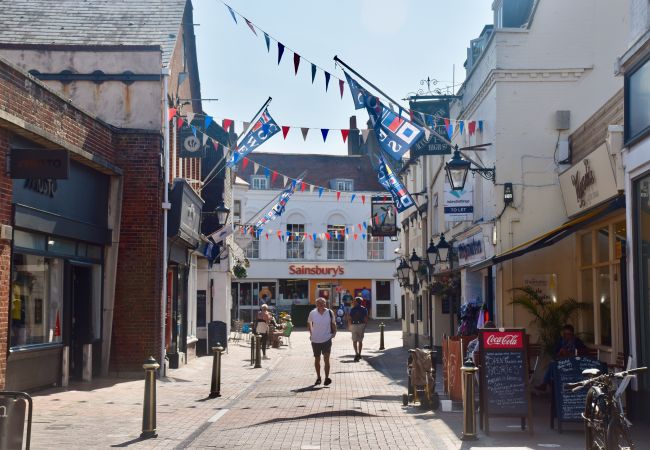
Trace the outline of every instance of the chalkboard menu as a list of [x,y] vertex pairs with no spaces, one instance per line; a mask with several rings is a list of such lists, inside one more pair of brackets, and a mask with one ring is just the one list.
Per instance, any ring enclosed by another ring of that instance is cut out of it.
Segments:
[[564,389],[565,384],[580,381],[584,379],[582,372],[587,369],[596,368],[606,373],[607,365],[600,361],[583,357],[571,357],[573,358],[562,359],[551,363],[551,370],[554,387],[553,391],[554,399],[554,415],[558,420],[558,427],[561,431],[561,421],[583,421],[581,414],[584,410],[586,401],[587,389],[583,389],[576,392]]
[[481,423],[485,425],[485,431],[489,434],[489,417],[499,416],[504,417],[521,417],[523,429],[527,417],[529,430],[532,434],[530,393],[528,387],[528,372],[527,341],[524,329],[481,329],[479,333],[480,366],[479,371],[480,377]]

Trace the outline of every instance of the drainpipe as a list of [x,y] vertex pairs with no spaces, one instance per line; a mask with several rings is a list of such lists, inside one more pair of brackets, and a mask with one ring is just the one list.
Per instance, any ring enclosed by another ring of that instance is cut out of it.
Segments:
[[168,241],[167,237],[168,229],[168,213],[171,208],[169,201],[169,180],[170,148],[169,123],[167,113],[167,108],[168,86],[170,72],[170,68],[164,67],[161,72],[163,79],[162,116],[163,122],[164,150],[163,158],[164,178],[163,186],[164,190],[163,194],[164,198],[162,205],[163,215],[163,237],[162,235],[163,247],[161,305],[161,314],[160,318],[161,336],[160,376],[165,376],[167,365],[165,361],[166,353],[165,318],[167,310],[167,265]]

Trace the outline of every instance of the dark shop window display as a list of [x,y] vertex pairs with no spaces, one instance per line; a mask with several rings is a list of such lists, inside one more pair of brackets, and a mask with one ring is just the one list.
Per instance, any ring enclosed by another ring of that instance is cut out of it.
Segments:
[[41,256],[16,253],[13,257],[13,270],[12,275],[10,315],[11,321],[10,341],[12,347],[18,347],[41,344],[61,343],[61,319],[63,300],[63,260]]

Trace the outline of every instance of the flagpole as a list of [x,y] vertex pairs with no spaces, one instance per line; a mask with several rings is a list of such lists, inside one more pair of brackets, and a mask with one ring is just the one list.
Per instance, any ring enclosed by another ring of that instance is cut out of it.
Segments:
[[[340,59],[335,54],[334,61],[340,64],[378,92],[401,110],[405,109],[397,102],[371,82],[355,70]],[[417,115],[413,115],[413,118],[421,125],[425,127],[433,134],[439,139],[451,146],[452,145],[451,141],[437,132],[436,130],[429,127],[424,123],[423,124]]]

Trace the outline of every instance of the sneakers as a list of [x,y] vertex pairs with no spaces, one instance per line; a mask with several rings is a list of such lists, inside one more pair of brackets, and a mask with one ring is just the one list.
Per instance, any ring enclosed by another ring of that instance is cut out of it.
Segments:
[[321,383],[321,379],[322,378],[318,377],[315,382],[314,385],[320,385]]
[[324,385],[327,386],[331,384],[332,382],[333,381],[329,378],[325,378]]

